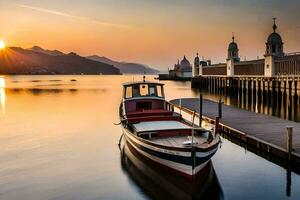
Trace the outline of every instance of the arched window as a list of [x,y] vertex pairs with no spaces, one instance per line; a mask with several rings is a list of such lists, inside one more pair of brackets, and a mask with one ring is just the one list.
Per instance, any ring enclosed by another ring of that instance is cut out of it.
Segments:
[[272,53],[276,53],[276,45],[272,45]]

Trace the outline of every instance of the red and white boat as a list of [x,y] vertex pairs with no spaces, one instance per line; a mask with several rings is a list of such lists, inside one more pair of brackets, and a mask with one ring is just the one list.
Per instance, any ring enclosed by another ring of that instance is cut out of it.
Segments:
[[158,164],[162,167],[170,169],[188,178],[192,178],[198,174],[209,162],[211,158],[216,152],[220,142],[220,138],[216,131],[210,129],[206,129],[195,125],[182,118],[181,114],[175,112],[171,105],[165,100],[163,84],[154,82],[133,82],[123,84],[124,89],[122,101],[120,107],[120,117],[124,136],[129,145],[133,148],[142,156]]

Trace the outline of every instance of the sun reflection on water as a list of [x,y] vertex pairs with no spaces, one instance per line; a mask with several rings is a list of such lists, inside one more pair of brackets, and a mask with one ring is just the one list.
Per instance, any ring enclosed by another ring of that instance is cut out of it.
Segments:
[[2,114],[5,114],[5,102],[6,98],[5,93],[5,81],[4,77],[0,77],[0,101]]

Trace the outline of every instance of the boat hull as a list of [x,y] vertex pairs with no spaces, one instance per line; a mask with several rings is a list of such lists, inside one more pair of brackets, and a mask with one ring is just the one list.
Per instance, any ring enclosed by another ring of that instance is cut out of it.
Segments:
[[217,151],[219,142],[212,146],[206,149],[192,148],[176,148],[158,145],[150,142],[142,138],[138,137],[131,133],[128,129],[124,128],[124,135],[126,140],[132,148],[136,150],[139,154],[145,158],[150,160],[179,174],[189,179],[192,179],[200,174],[201,170],[208,164],[211,158]]
[[174,176],[171,170],[165,169],[158,164],[148,159],[146,159],[142,156],[134,149],[130,145],[128,142],[125,142],[121,149],[122,153],[122,160],[121,158],[123,168],[134,182],[152,199],[171,199],[175,200],[184,199],[223,199],[223,192],[215,172],[211,160],[201,171],[201,175],[196,178],[192,180],[187,179],[181,176]]

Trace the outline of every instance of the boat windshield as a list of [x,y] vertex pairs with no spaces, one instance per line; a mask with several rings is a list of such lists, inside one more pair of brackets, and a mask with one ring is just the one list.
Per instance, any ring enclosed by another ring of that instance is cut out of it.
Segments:
[[124,86],[124,98],[143,97],[164,97],[163,85],[157,84],[142,83],[140,84],[136,84],[128,85]]

